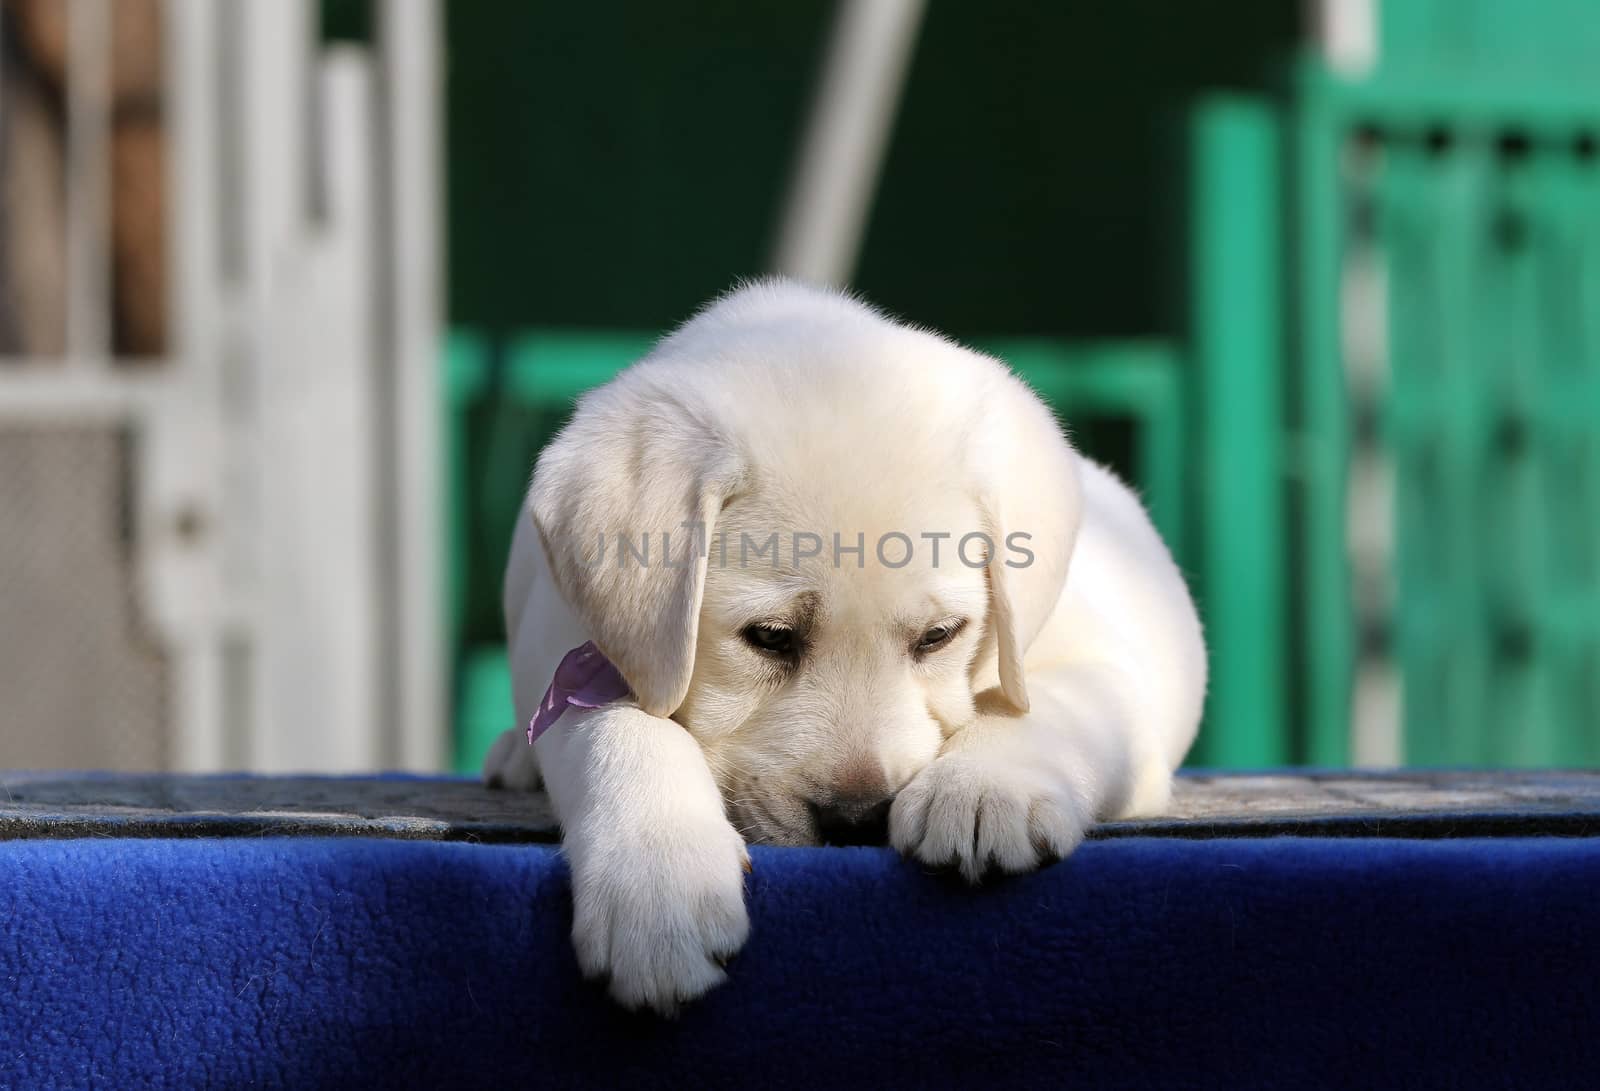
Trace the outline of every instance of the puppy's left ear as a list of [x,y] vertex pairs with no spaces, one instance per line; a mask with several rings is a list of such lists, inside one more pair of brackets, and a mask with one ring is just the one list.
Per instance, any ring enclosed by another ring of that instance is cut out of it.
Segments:
[[615,664],[644,712],[668,718],[684,700],[692,675],[710,539],[719,513],[742,477],[742,465],[723,436],[665,390],[629,373],[584,397],[570,424],[541,452],[527,503],[560,593],[576,613],[598,648]]
[[1078,458],[1051,412],[1025,384],[1008,374],[979,427],[974,452],[979,480],[979,501],[995,550],[988,563],[991,626],[996,634],[1000,685],[1003,695],[1020,712],[1030,708],[1023,665],[1025,653],[1057,604],[1064,585],[1081,518],[1081,484]]

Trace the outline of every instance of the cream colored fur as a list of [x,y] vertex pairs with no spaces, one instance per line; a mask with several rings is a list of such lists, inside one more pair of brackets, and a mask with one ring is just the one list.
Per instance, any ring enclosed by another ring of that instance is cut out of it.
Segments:
[[[619,667],[634,697],[594,712],[571,710],[531,748],[518,727],[498,740],[484,767],[490,783],[549,790],[572,869],[577,958],[625,1004],[667,1011],[717,985],[749,930],[743,896],[748,843],[814,844],[828,807],[854,813],[890,796],[889,839],[900,852],[978,880],[987,870],[1024,871],[1071,852],[1094,821],[1161,810],[1198,725],[1207,672],[1201,629],[1183,579],[1132,491],[1072,449],[1045,405],[998,361],[891,320],[851,298],[787,281],[747,285],[709,306],[616,380],[584,396],[571,423],[542,453],[512,547],[504,594],[517,712],[526,724],[566,652],[591,638]],[[750,643],[787,627],[804,649],[777,656]],[[648,563],[617,555],[617,535],[648,540]],[[916,643],[967,622],[944,646],[923,653]],[[774,554],[742,554],[777,533]]]

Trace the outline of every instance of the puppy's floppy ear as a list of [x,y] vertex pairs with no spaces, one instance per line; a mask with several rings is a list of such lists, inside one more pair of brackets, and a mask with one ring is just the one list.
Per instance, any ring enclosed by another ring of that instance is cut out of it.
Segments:
[[1022,661],[1027,649],[1041,630],[1062,592],[1081,517],[1081,486],[1078,461],[1052,414],[1031,390],[1009,374],[988,406],[977,433],[975,448],[979,486],[979,504],[995,547],[988,566],[991,626],[996,634],[1001,691],[1013,706],[1024,713],[1030,707]]
[[740,482],[741,464],[718,431],[661,388],[627,375],[583,398],[573,420],[541,453],[529,495],[529,507],[560,593],[586,627],[594,643],[615,664],[645,712],[666,718],[683,702],[692,674],[709,543],[719,511]]

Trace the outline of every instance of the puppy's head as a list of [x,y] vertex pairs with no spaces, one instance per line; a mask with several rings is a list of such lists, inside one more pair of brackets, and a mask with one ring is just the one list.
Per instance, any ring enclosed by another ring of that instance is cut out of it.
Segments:
[[647,712],[673,718],[700,741],[735,823],[750,840],[787,843],[849,839],[886,814],[888,801],[974,716],[978,693],[992,688],[994,703],[1027,710],[1023,655],[1059,597],[1078,522],[1076,461],[1047,409],[997,362],[894,322],[847,298],[783,282],[744,288],[699,315],[616,381],[584,398],[570,425],[542,454],[531,491],[532,514],[560,589]]

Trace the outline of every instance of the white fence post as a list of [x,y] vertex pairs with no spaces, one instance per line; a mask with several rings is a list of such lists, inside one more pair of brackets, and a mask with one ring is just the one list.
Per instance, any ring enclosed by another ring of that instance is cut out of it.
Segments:
[[440,375],[442,257],[437,226],[442,214],[439,46],[443,36],[435,0],[384,0],[378,18],[386,160],[382,165],[385,217],[380,244],[387,290],[384,326],[392,333],[384,354],[393,393],[387,473],[394,506],[389,541],[381,544],[392,550],[390,601],[396,604],[395,639],[389,642],[392,672],[388,690],[395,704],[387,712],[394,734],[393,758],[401,768],[426,771],[442,767],[444,727],[449,721],[444,684],[446,651],[443,618],[443,387]]
[[217,25],[212,0],[168,0],[165,37],[168,146],[169,363],[158,370],[164,387],[139,417],[138,532],[141,560],[141,601],[152,620],[166,636],[171,665],[171,764],[180,771],[216,770],[228,763],[228,734],[243,727],[231,721],[223,684],[221,640],[231,612],[223,558],[228,545],[221,485],[225,471],[219,384],[223,295],[219,286],[217,172]]

